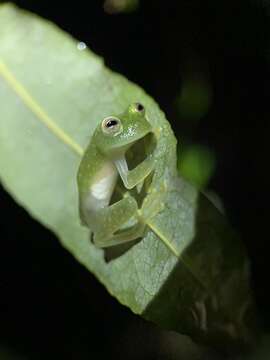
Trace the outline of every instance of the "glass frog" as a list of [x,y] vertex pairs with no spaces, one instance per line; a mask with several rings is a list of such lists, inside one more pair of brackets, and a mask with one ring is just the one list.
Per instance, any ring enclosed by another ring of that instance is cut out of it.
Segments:
[[[155,159],[154,152],[145,151],[145,158],[140,160],[133,168],[129,170],[128,151],[135,144],[139,145],[134,154],[142,152],[140,140],[147,140],[148,144],[156,140],[156,133],[147,119],[144,106],[138,102],[130,105],[123,113],[117,116],[108,116],[99,123],[84,154],[79,167],[77,178],[79,197],[79,210],[82,224],[90,228],[92,232],[92,238],[95,245],[102,248],[116,245],[140,238],[143,234],[145,227],[138,204],[139,196],[134,196],[132,192],[140,193],[146,180],[154,170]],[[115,191],[119,175],[125,192],[117,202],[111,203],[112,196]],[[131,221],[132,225],[128,225]]]

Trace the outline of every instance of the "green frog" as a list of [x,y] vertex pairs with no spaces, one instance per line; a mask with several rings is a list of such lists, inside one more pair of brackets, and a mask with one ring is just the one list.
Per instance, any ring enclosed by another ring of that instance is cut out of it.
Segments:
[[[96,246],[103,248],[127,242],[140,238],[143,234],[145,227],[145,223],[140,210],[136,196],[131,196],[132,189],[141,189],[146,178],[155,170],[155,151],[148,153],[145,158],[132,169],[129,169],[126,154],[133,145],[151,133],[156,140],[158,130],[153,128],[147,119],[145,107],[139,103],[133,103],[121,114],[117,116],[109,116],[103,119],[98,125],[84,154],[79,167],[77,179],[79,194],[79,211],[82,224],[90,228],[93,235],[93,241]],[[125,190],[120,200],[112,204],[110,202],[116,186],[119,175]],[[124,226],[130,222],[132,226]]]

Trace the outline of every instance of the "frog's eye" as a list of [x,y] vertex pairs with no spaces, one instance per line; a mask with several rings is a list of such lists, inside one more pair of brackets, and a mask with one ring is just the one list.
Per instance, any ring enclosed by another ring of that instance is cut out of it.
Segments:
[[111,116],[106,118],[102,121],[102,131],[106,134],[110,135],[115,135],[119,134],[122,130],[122,125],[120,119]]
[[140,103],[136,103],[134,104],[135,110],[136,111],[140,113],[144,113],[145,111],[145,110],[144,106]]

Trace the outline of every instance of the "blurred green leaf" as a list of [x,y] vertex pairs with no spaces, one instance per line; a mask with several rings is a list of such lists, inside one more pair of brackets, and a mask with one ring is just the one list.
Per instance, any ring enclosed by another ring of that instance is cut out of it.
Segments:
[[195,144],[193,145],[186,146],[179,148],[178,161],[178,167],[181,175],[186,179],[194,184],[197,188],[202,189],[206,187],[214,172],[215,168],[215,158],[214,153],[204,146]]
[[[51,23],[9,5],[2,5],[0,10],[0,171],[2,183],[18,202],[28,210],[31,215],[54,233],[65,247],[90,271],[94,273],[112,295],[136,313],[167,328],[190,334],[198,340],[216,344],[246,344],[253,340],[253,306],[249,286],[249,268],[245,251],[235,234],[217,209],[189,183],[178,177],[176,165],[176,142],[170,127],[163,114],[153,100],[140,88],[104,67],[103,62],[85,46],[75,41]],[[120,113],[129,103],[139,101],[145,105],[148,117],[153,126],[161,128],[161,135],[157,147],[157,159],[155,175],[147,200],[149,206],[155,206],[155,191],[164,192],[164,211],[146,221],[148,230],[144,238],[121,256],[108,263],[104,259],[104,251],[95,247],[89,240],[89,230],[79,225],[76,174],[82,153],[100,119],[112,113]]]
[[105,0],[104,5],[104,9],[108,14],[127,13],[135,11],[139,6],[139,0]]
[[254,350],[251,354],[244,356],[240,356],[235,360],[266,360],[270,359],[270,334],[265,333],[260,340],[257,347]]
[[207,79],[205,79],[203,75],[198,73],[192,76],[187,72],[183,79],[182,88],[180,93],[176,99],[176,105],[178,112],[182,119],[194,122],[202,118],[207,112],[212,102],[212,90],[210,84]]
[[26,358],[17,354],[13,351],[2,346],[0,348],[0,359],[3,360],[23,360]]

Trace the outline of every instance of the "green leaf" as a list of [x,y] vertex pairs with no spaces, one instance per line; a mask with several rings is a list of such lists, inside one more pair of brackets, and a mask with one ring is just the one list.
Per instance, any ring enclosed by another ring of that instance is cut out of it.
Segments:
[[[0,10],[0,170],[1,180],[7,191],[37,220],[52,231],[79,262],[96,275],[112,295],[136,313],[167,328],[190,334],[201,341],[217,343],[249,343],[253,336],[251,325],[246,314],[253,311],[248,281],[249,275],[247,258],[242,245],[223,217],[212,204],[192,186],[177,176],[176,161],[176,141],[168,123],[157,105],[144,91],[121,76],[110,71],[104,66],[103,61],[86,48],[49,22],[9,5],[1,5]],[[165,210],[147,222],[148,231],[143,240],[109,263],[104,260],[104,251],[94,247],[89,240],[89,230],[79,225],[76,174],[82,153],[100,119],[112,113],[121,112],[130,102],[139,101],[145,105],[148,116],[153,125],[162,127],[161,136],[158,145],[157,177],[153,186],[166,187]]]
[[125,13],[129,13],[135,11],[139,6],[139,0],[105,0],[104,5],[104,10],[109,14]]
[[176,98],[176,106],[179,114],[184,121],[188,121],[194,124],[206,114],[211,104],[212,100],[212,91],[210,83],[206,77],[202,73],[196,72],[190,75],[190,71],[186,71],[188,72],[183,76],[183,81],[182,88],[180,94]]
[[213,153],[206,147],[201,145],[195,144],[181,148],[180,146],[179,157],[179,163],[178,167],[182,176],[186,179],[193,183],[197,188],[202,189],[206,187],[210,179],[213,174],[215,167],[215,158]]
[[239,360],[266,360],[270,358],[270,337],[269,333],[268,333],[263,334],[263,335],[258,343],[258,345],[254,352],[252,353],[247,357],[240,358]]
[[3,360],[23,360],[26,358],[24,357],[19,355],[12,350],[8,349],[4,348],[6,347],[1,346],[0,349],[0,359]]

